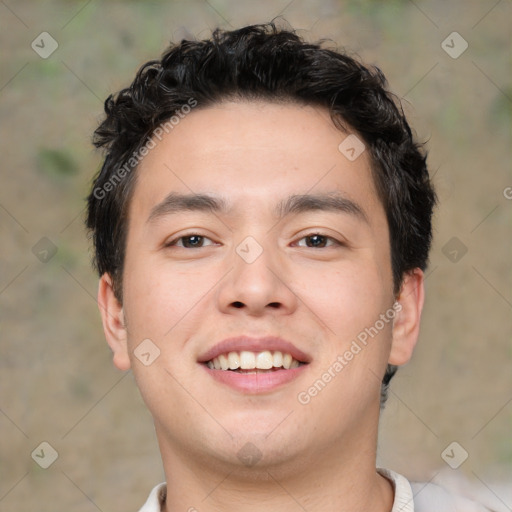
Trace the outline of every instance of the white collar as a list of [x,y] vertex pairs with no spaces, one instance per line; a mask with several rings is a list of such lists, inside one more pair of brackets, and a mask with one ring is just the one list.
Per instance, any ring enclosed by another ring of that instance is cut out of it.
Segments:
[[382,468],[377,468],[377,472],[389,480],[392,484],[394,488],[394,499],[391,512],[414,512],[414,505],[412,488],[408,480],[403,476],[393,471]]

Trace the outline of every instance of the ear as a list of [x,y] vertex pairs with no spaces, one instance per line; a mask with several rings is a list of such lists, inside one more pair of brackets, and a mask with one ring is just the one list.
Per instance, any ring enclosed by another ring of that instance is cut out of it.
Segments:
[[400,308],[395,308],[397,312],[393,324],[393,333],[391,350],[389,360],[389,364],[396,365],[402,365],[408,362],[411,357],[418,338],[421,316],[424,300],[424,274],[418,267],[405,275],[399,296],[397,299]]
[[98,291],[98,304],[102,318],[103,327],[106,339],[113,353],[113,361],[115,366],[119,369],[124,371],[129,369],[131,365],[128,353],[127,338],[127,332],[124,319],[124,313],[122,305],[115,296],[111,278],[109,274],[105,273],[100,279]]

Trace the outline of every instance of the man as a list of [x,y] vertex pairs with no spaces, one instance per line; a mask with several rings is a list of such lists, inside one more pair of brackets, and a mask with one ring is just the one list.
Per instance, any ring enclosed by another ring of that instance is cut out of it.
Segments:
[[271,23],[228,32],[216,30],[208,41],[183,41],[141,68],[132,84],[105,102],[106,118],[95,132],[95,145],[106,149],[106,159],[89,195],[88,225],[95,244],[95,261],[100,277],[98,299],[106,337],[118,369],[133,370],[139,390],[153,417],[167,481],[155,488],[141,511],[204,511],[305,510],[398,512],[415,510],[410,482],[398,474],[375,467],[379,413],[395,368],[408,362],[417,340],[424,297],[423,281],[431,240],[431,217],[435,199],[424,155],[378,69],[370,70],[348,56],[307,42]]

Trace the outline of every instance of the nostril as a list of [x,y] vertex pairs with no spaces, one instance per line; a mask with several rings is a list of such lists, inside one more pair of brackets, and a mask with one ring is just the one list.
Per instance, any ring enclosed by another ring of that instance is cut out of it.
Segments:
[[238,301],[237,301],[233,303],[233,306],[237,308],[241,308],[243,307],[243,303]]

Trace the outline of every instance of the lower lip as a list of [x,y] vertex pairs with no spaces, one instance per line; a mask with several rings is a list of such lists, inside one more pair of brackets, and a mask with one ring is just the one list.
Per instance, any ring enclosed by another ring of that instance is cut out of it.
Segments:
[[305,369],[307,365],[305,364],[293,369],[288,369],[276,370],[271,372],[248,374],[240,373],[232,371],[213,370],[202,364],[200,365],[216,380],[238,391],[255,394],[272,391],[295,379],[300,376]]

